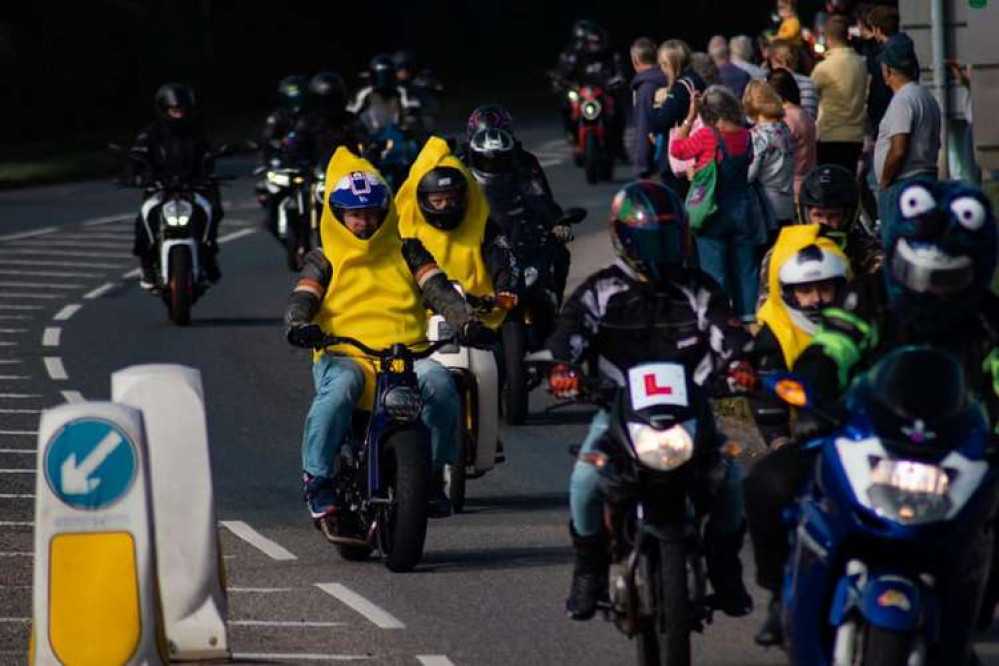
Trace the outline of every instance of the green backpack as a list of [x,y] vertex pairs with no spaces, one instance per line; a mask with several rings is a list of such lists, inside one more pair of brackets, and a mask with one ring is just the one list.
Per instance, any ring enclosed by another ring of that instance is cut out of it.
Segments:
[[[715,195],[718,176],[718,165],[719,161],[716,157],[695,173],[685,201],[690,227],[696,232],[701,230],[704,224],[718,209]],[[712,127],[721,152],[721,160],[727,158],[727,152],[724,141],[717,129]]]

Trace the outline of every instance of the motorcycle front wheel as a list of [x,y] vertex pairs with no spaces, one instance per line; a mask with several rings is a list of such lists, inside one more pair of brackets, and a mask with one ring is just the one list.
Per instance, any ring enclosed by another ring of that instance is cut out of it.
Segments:
[[654,620],[643,627],[638,637],[638,661],[640,666],[689,666],[691,662],[690,642],[689,599],[686,549],[682,543],[662,541],[658,543],[658,553],[644,552],[642,565],[645,575],[645,585],[650,586],[651,598],[655,600],[656,611],[653,615]]
[[591,131],[587,136],[584,148],[583,161],[584,165],[585,177],[588,184],[596,184],[599,180],[602,168],[599,142],[595,132]]
[[501,331],[505,369],[505,385],[503,391],[505,421],[510,425],[522,425],[526,420],[529,409],[529,395],[527,370],[524,363],[527,342],[525,324],[521,321],[514,319],[509,319],[502,324]]
[[431,473],[431,458],[429,438],[426,432],[416,429],[394,431],[388,436],[383,444],[382,463],[383,486],[387,489],[389,503],[380,511],[378,530],[379,545],[385,558],[386,567],[393,572],[404,572],[412,570],[422,557],[427,528]]
[[301,270],[304,253],[300,251],[300,245],[302,245],[302,220],[295,214],[288,213],[288,223],[287,232],[284,240],[286,259],[289,270],[296,272]]
[[859,666],[905,666],[909,664],[913,649],[915,636],[910,634],[891,632],[872,625],[866,625],[863,629],[862,661],[857,662]]
[[467,471],[467,463],[469,446],[468,437],[464,425],[466,417],[465,413],[467,408],[463,406],[458,432],[458,449],[456,455],[456,464],[446,466],[444,471],[445,489],[452,506],[453,513],[461,513],[464,508],[466,493]]
[[187,326],[190,322],[190,314],[194,293],[192,256],[188,247],[176,246],[170,250],[168,258],[168,276],[167,302],[170,321],[179,326]]

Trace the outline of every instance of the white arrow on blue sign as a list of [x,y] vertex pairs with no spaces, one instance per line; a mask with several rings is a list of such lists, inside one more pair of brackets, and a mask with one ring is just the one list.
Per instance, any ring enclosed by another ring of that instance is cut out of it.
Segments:
[[93,419],[85,419],[70,422],[55,435],[46,450],[45,468],[47,480],[54,494],[71,507],[86,510],[100,510],[113,505],[129,490],[135,478],[137,470],[137,457],[134,444],[123,431],[109,422]]

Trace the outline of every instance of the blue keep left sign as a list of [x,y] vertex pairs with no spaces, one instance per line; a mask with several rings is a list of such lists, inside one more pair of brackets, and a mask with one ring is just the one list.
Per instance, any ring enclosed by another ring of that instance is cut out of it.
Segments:
[[113,505],[129,490],[135,478],[138,466],[135,445],[121,429],[109,422],[96,419],[80,419],[67,424],[54,436],[46,450],[45,469],[47,481],[54,494],[71,507],[86,510],[98,510]]

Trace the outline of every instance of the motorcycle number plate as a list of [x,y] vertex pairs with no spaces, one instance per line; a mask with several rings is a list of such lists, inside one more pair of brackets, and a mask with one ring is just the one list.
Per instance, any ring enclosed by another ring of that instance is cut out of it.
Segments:
[[674,363],[650,363],[629,368],[629,385],[633,409],[639,410],[654,406],[667,405],[685,407],[689,406],[687,390],[685,366]]

